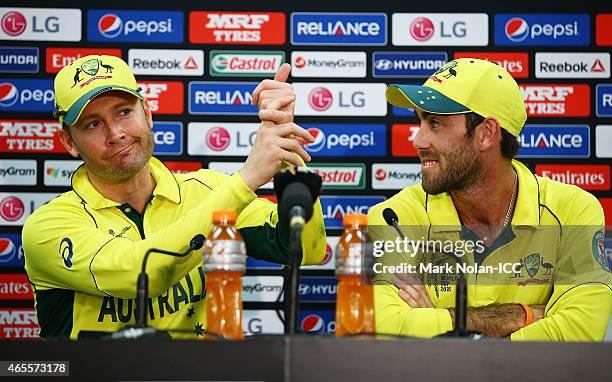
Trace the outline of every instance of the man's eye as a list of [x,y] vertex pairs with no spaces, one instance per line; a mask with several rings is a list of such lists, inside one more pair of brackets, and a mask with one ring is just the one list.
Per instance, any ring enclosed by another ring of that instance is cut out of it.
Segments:
[[88,129],[95,128],[99,126],[100,124],[100,122],[98,121],[93,121],[89,123],[86,127]]
[[121,115],[125,116],[130,115],[131,111],[131,109],[125,109],[120,111]]
[[440,121],[433,119],[435,120],[431,120],[431,125],[432,127],[436,127],[441,125],[441,122]]

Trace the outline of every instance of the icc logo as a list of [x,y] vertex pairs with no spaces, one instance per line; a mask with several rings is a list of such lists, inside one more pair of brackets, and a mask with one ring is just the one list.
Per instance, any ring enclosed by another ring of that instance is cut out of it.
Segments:
[[229,146],[231,140],[230,135],[228,131],[222,127],[214,127],[208,131],[205,138],[206,143],[209,148],[215,151],[221,151],[225,149]]
[[410,25],[410,33],[413,38],[418,41],[426,41],[430,39],[433,35],[435,30],[433,22],[429,19],[424,17],[419,17],[412,21]]
[[3,15],[0,21],[0,27],[2,28],[3,32],[10,36],[16,36],[20,35],[25,31],[27,24],[26,19],[23,14],[15,11],[11,11]]
[[521,18],[511,18],[513,19],[508,20],[505,26],[505,33],[508,39],[514,42],[519,42],[524,41],[527,37],[529,33],[529,26],[527,22]]
[[324,111],[328,109],[332,105],[333,101],[333,96],[330,90],[326,88],[322,87],[316,87],[310,91],[308,98],[309,105],[316,111]]
[[120,17],[114,14],[106,14],[101,17],[98,23],[98,27],[99,31],[104,37],[109,38],[115,38],[121,33],[122,29],[123,23]]
[[311,152],[317,152],[321,150],[325,145],[325,134],[320,129],[316,128],[308,128],[307,131],[315,138],[314,142],[305,146],[306,149]]
[[10,107],[15,104],[18,98],[19,93],[17,89],[13,84],[5,82],[0,84],[0,107]]

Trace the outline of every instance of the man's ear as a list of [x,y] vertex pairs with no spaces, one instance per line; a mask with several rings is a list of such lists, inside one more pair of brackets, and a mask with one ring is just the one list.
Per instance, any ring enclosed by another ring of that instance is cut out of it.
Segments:
[[145,116],[148,122],[150,129],[154,128],[153,127],[152,112],[150,108],[148,100],[145,98],[144,97],[142,101],[143,107],[143,109],[145,113]]
[[501,127],[499,121],[494,117],[486,117],[483,121],[477,128],[477,133],[476,135],[478,140],[477,144],[480,151],[483,152],[487,151],[494,147],[496,148],[499,147],[501,140]]
[[[67,130],[66,128],[60,128],[58,132],[60,140],[63,145],[69,153],[72,156],[76,158],[79,157],[79,152],[76,145],[73,140],[70,134]],[[69,130],[72,127],[68,127]]]

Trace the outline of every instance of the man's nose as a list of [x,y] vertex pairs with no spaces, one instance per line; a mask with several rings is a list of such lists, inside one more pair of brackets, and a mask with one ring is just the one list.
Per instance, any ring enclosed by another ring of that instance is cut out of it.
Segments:
[[122,123],[116,122],[111,122],[107,124],[107,141],[109,144],[113,144],[117,143],[123,139],[125,138],[124,127],[123,129]]

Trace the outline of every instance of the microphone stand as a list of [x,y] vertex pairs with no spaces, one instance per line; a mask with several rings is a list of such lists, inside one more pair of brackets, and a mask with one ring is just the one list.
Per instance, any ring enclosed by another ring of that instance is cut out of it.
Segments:
[[[302,250],[301,233],[305,222],[303,218],[293,218],[290,225],[291,229],[289,247],[290,265],[289,293],[285,294],[287,300],[288,310],[286,313],[287,324],[285,326],[285,335],[294,335],[296,331],[297,312],[299,301],[299,268],[301,264],[303,255]],[[291,209],[294,210],[302,207],[296,206]],[[297,222],[293,223],[295,219]]]
[[154,337],[161,338],[171,338],[168,332],[151,327],[147,325],[148,289],[149,284],[148,275],[146,272],[146,265],[150,254],[155,253],[163,254],[178,257],[182,257],[186,256],[194,250],[198,250],[203,246],[205,239],[204,235],[198,234],[191,239],[188,249],[182,253],[177,253],[165,250],[155,248],[151,248],[146,251],[143,258],[141,271],[138,276],[137,283],[135,325],[126,326],[111,334],[108,338],[113,339],[127,339],[150,338]]

